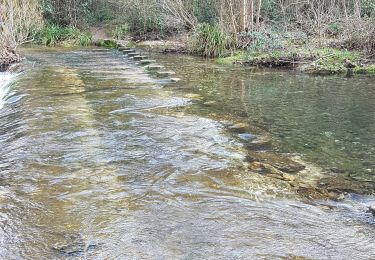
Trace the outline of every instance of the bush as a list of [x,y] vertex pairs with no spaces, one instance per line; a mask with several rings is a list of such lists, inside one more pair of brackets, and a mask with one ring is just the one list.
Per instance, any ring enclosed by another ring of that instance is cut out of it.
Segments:
[[101,40],[97,42],[96,41],[96,45],[100,47],[111,48],[117,48],[118,46],[118,44],[113,40],[112,40],[108,39],[110,40]]
[[195,34],[194,34],[190,43],[190,48],[192,52],[206,57],[215,57],[222,56],[226,50],[230,47],[231,43],[230,37],[226,33],[222,31],[216,26],[211,25],[207,24],[200,24],[196,30]]
[[218,15],[216,6],[217,4],[215,0],[209,0],[203,1],[195,0],[193,6],[193,11],[194,15],[199,23],[207,23],[213,25],[217,22]]
[[250,40],[248,45],[246,50],[250,53],[259,52],[271,52],[282,49],[283,45],[281,40],[277,35],[273,33],[268,33],[252,32],[247,34]]
[[4,68],[11,64],[20,60],[20,57],[17,52],[17,47],[22,44],[31,40],[34,36],[34,32],[39,30],[42,25],[42,18],[38,4],[38,1],[34,0],[25,1],[19,0],[1,0],[0,3],[0,67]]
[[113,38],[120,40],[121,40],[125,39],[129,32],[129,28],[127,24],[122,24],[124,25],[117,25],[113,31],[112,30],[112,34]]
[[367,18],[365,19],[354,19],[350,20],[350,23],[346,25],[342,33],[339,37],[339,41],[340,47],[351,50],[362,50],[371,55],[375,54],[375,28],[374,26],[375,22],[375,18]]
[[67,41],[71,41],[75,45],[87,46],[87,45],[91,44],[91,34],[87,33],[83,33],[74,27],[70,26],[64,27],[59,25],[53,24],[46,24],[43,28],[37,35],[34,41],[37,43],[48,46],[53,46]]

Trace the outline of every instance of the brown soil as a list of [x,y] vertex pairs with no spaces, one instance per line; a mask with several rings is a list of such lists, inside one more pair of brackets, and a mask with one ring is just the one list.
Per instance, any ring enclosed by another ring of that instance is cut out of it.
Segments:
[[92,35],[92,39],[95,43],[96,42],[103,39],[108,39],[109,37],[106,33],[103,27],[92,27],[90,30],[90,31]]

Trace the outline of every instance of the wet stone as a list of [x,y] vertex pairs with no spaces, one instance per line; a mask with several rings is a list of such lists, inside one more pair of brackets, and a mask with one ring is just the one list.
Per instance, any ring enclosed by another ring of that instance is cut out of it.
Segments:
[[175,72],[171,71],[160,71],[156,73],[158,77],[167,77],[175,74]]
[[138,52],[131,52],[129,53],[128,54],[129,57],[139,56],[141,54]]
[[201,95],[192,93],[187,93],[189,94],[185,94],[184,97],[188,98],[195,101],[199,101],[203,99],[203,97]]
[[248,127],[249,126],[245,123],[237,123],[229,127],[229,129],[235,132],[244,133]]
[[278,179],[289,182],[293,182],[297,179],[295,177],[289,174],[283,172],[268,164],[263,163],[255,161],[251,163],[250,162],[249,169],[250,171],[259,173],[260,174],[265,175],[268,177]]
[[132,53],[136,51],[133,49],[129,49],[127,50],[123,50],[123,53],[126,54]]
[[288,173],[297,173],[305,168],[305,166],[292,160],[289,158],[281,155],[277,155],[272,153],[266,152],[249,152],[248,154],[248,158],[251,162],[258,161],[272,166],[281,171]]
[[147,65],[155,62],[157,61],[153,60],[144,59],[140,61],[140,64],[145,65]]
[[80,234],[70,234],[64,236],[64,241],[57,243],[53,246],[53,249],[61,255],[66,256],[78,256],[84,252],[86,251],[86,245],[83,238]]
[[182,80],[179,78],[171,78],[171,80],[170,78],[171,82],[176,83]]
[[120,46],[119,48],[118,46],[118,50],[123,51],[130,50],[134,50],[134,49],[127,47]]
[[150,65],[146,67],[148,70],[158,70],[164,68],[164,66],[155,64],[154,65]]
[[370,203],[369,209],[371,213],[375,216],[375,203],[374,201],[371,205]]
[[208,101],[203,103],[205,105],[211,105],[216,104],[216,101]]
[[141,56],[134,56],[133,59],[139,61],[145,59],[147,59],[147,56],[143,56],[139,55]]
[[375,187],[370,183],[366,183],[355,180],[344,176],[338,176],[333,176],[322,178],[317,183],[319,188],[327,190],[329,192],[333,191],[334,192],[344,192],[361,194],[366,193],[371,193],[374,189]]
[[256,137],[255,135],[248,133],[243,133],[238,135],[240,139],[247,141],[252,140]]

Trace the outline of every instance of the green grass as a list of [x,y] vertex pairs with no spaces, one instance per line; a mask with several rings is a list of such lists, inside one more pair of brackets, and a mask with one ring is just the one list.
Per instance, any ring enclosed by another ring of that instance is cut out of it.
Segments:
[[345,50],[341,50],[330,48],[319,49],[315,50],[315,55],[316,59],[309,65],[305,66],[304,71],[315,74],[329,74],[346,73],[348,68],[345,67],[345,63],[348,62],[355,64],[357,64],[360,62],[361,56],[359,53]]
[[42,29],[36,36],[33,41],[37,43],[48,46],[53,46],[58,45],[67,46],[76,45],[85,46],[90,45],[92,41],[90,33],[81,32],[76,28],[71,26],[65,27],[59,25],[53,24],[46,24]]
[[232,55],[227,57],[217,58],[216,61],[217,63],[225,65],[233,64],[237,62],[244,61],[245,59],[245,55],[244,51],[237,51]]
[[357,74],[365,74],[375,76],[375,64],[370,65],[364,66],[354,68],[354,73]]
[[347,61],[358,66],[353,69],[353,74],[360,74],[375,75],[375,65],[361,65],[362,53],[332,48],[309,48],[301,46],[302,47],[294,47],[271,51],[243,51],[239,50],[229,57],[217,58],[216,62],[220,64],[231,64],[239,62],[244,64],[251,65],[270,66],[275,67],[289,65],[283,61],[291,61],[298,65],[304,64],[301,67],[302,71],[313,74],[334,74],[347,73],[348,69],[344,66]]
[[223,55],[229,46],[231,42],[230,37],[226,33],[222,31],[216,26],[208,24],[201,24],[197,29],[190,43],[190,48],[191,52],[192,52],[205,57],[219,57]]
[[97,46],[108,48],[117,48],[118,46],[118,44],[113,40],[108,39],[106,40],[101,40],[97,42],[96,43]]

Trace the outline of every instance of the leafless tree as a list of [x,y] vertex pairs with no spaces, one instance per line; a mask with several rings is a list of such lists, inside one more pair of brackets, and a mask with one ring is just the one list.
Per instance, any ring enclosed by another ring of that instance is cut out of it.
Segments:
[[30,38],[32,31],[38,29],[42,22],[42,20],[37,0],[0,0],[0,64],[9,64],[18,61],[19,57],[17,53],[17,47],[22,44],[30,40]]

